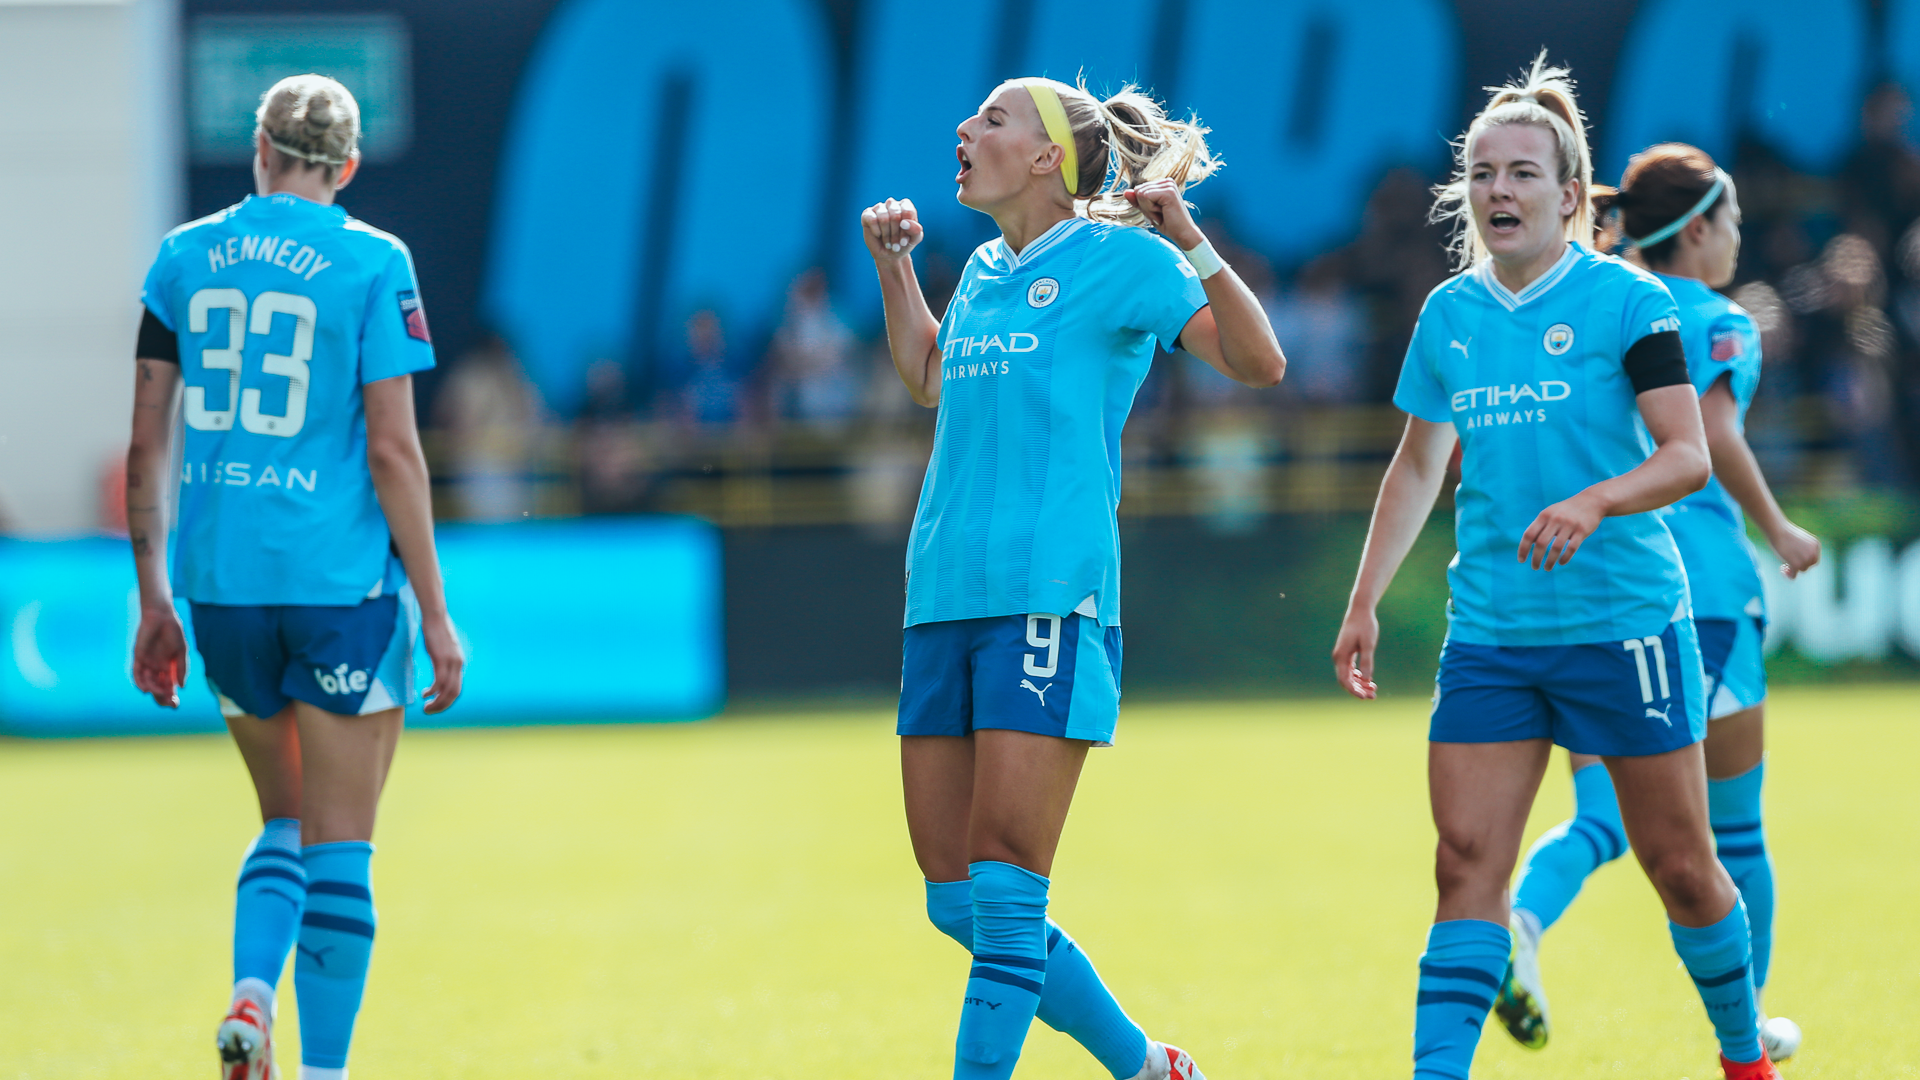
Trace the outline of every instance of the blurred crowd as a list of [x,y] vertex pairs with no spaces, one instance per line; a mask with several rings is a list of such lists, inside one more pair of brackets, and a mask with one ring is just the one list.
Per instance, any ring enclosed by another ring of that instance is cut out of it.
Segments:
[[[934,413],[914,406],[895,375],[879,328],[836,307],[826,271],[812,268],[795,279],[776,327],[730,327],[711,309],[690,314],[672,356],[648,373],[614,357],[591,363],[585,405],[573,416],[554,415],[523,376],[508,343],[496,340],[450,364],[431,401],[432,446],[445,516],[491,521],[560,514],[690,510],[728,521],[855,521],[890,527],[909,520],[931,442]],[[1890,84],[1868,96],[1860,144],[1834,177],[1801,175],[1760,143],[1743,143],[1731,163],[1746,220],[1738,276],[1728,292],[1752,313],[1762,331],[1766,373],[1749,419],[1749,436],[1776,486],[1791,491],[1872,488],[1920,491],[1920,156],[1909,136],[1912,105]],[[1249,391],[1185,354],[1160,355],[1138,397],[1125,442],[1130,497],[1159,476],[1191,493],[1186,505],[1230,530],[1276,508],[1274,476],[1354,456],[1384,462],[1398,428],[1382,420],[1421,301],[1450,272],[1441,230],[1427,221],[1430,178],[1399,168],[1379,178],[1353,240],[1302,265],[1280,266],[1235,241],[1232,220],[1204,220],[1216,247],[1265,304],[1290,363],[1287,378],[1276,390]],[[968,252],[922,246],[921,271],[934,310],[941,310]]]

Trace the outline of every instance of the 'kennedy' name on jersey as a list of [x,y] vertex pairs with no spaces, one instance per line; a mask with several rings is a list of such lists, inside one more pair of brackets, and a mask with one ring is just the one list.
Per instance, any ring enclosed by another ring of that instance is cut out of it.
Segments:
[[212,245],[207,250],[210,272],[215,272],[240,262],[249,261],[265,262],[286,269],[308,281],[333,264],[312,247],[299,244],[296,240],[248,235],[228,238],[223,242]]

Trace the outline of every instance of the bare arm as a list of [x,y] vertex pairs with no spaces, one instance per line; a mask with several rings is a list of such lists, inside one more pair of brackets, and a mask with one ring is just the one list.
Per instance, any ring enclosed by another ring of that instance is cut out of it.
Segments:
[[[1203,281],[1209,305],[1194,314],[1180,334],[1180,346],[1237,382],[1260,389],[1278,384],[1284,376],[1286,360],[1263,307],[1231,267],[1225,267]],[[1198,247],[1207,239],[1191,218],[1178,185],[1171,179],[1160,179],[1125,192],[1165,237],[1186,252]]]
[[1333,651],[1336,679],[1357,698],[1372,699],[1377,692],[1372,673],[1379,634],[1376,610],[1379,601],[1425,525],[1442,486],[1457,435],[1452,423],[1436,423],[1409,416],[1406,430],[1383,479],[1348,608]]
[[461,692],[465,659],[448,612],[433,533],[429,477],[415,422],[411,376],[403,375],[366,384],[363,389],[369,470],[391,534],[421,608],[423,640],[434,668],[434,680],[426,695],[425,712],[438,713],[452,705]]
[[1711,456],[1713,472],[1763,534],[1783,562],[1781,570],[1790,579],[1817,563],[1821,556],[1821,542],[1810,533],[1789,521],[1776,501],[1739,426],[1738,406],[1726,378],[1716,381],[1700,401],[1707,445]]
[[174,607],[167,567],[167,498],[174,410],[181,379],[178,363],[143,358],[137,360],[135,396],[126,472],[125,504],[129,538],[135,560],[141,613],[134,646],[133,678],[137,687],[164,707],[178,707],[177,688],[185,683],[186,649],[183,629]]
[[912,201],[889,199],[862,212],[862,225],[865,242],[876,266],[882,293],[888,343],[897,372],[916,403],[929,408],[939,404],[942,356],[938,346],[939,321],[930,310],[914,270],[910,252],[925,236]]
[[1573,497],[1543,509],[1521,537],[1517,558],[1549,570],[1570,560],[1604,518],[1639,513],[1666,506],[1704,487],[1711,476],[1711,463],[1697,399],[1690,384],[1677,384],[1638,393],[1636,403],[1658,449],[1635,469],[1590,486]]

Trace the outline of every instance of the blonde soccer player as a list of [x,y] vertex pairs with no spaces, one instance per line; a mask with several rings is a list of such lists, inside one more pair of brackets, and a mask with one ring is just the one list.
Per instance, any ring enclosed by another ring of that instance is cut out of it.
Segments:
[[890,199],[866,209],[861,220],[883,290],[888,340],[897,371],[917,403],[939,409],[935,441],[908,549],[902,688],[898,722],[909,836],[924,878],[929,919],[973,954],[961,1006],[954,1071],[957,1080],[1009,1077],[1034,1016],[1079,1040],[1118,1080],[1200,1080],[1187,1053],[1150,1040],[1117,1004],[1077,944],[1047,916],[1049,873],[1088,748],[1112,743],[1118,715],[1121,657],[1118,509],[1121,429],[1157,346],[1184,348],[1242,384],[1267,387],[1280,380],[1286,362],[1260,305],[1193,222],[1181,192],[1214,171],[1198,120],[1179,122],[1131,88],[1104,100],[1050,79],[1020,79],[1001,84],[958,128],[958,201],[993,218],[1001,233],[974,251],[942,319],[929,310],[910,257],[925,235],[911,200]]
[[[1686,566],[1705,675],[1708,722],[1704,748],[1710,818],[1718,856],[1740,891],[1752,931],[1752,972],[1757,1002],[1766,987],[1772,951],[1774,883],[1763,823],[1765,670],[1762,649],[1767,612],[1760,568],[1744,527],[1750,515],[1781,560],[1780,571],[1792,577],[1819,561],[1821,544],[1782,513],[1744,436],[1744,419],[1761,377],[1761,338],[1748,313],[1717,291],[1734,278],[1740,245],[1740,211],[1735,181],[1698,147],[1676,143],[1653,146],[1632,158],[1612,203],[1633,256],[1653,270],[1676,298],[1692,384],[1699,397],[1715,479],[1677,503],[1667,521]],[[1541,1048],[1550,1038],[1550,1015],[1537,961],[1541,936],[1559,919],[1592,872],[1627,848],[1611,778],[1600,758],[1571,753],[1576,793],[1575,817],[1544,834],[1526,856],[1514,892],[1515,957],[1494,1007],[1507,1031],[1525,1046]],[[1799,1049],[1799,1028],[1787,1019],[1763,1017],[1760,1035],[1773,1062],[1785,1061]]]
[[[445,710],[460,694],[464,659],[448,616],[433,538],[427,470],[415,428],[411,374],[433,366],[433,352],[408,249],[400,240],[349,217],[333,200],[358,172],[359,112],[351,93],[332,79],[305,74],[280,81],[264,95],[256,117],[255,196],[168,234],[146,280],[127,483],[128,526],[139,579],[141,617],[134,649],[134,681],[163,706],[175,706],[188,661],[173,590],[189,601],[200,660],[256,788],[264,828],[242,859],[235,908],[232,1003],[216,1034],[223,1080],[273,1080],[271,1033],[279,974],[294,949],[303,1080],[343,1080],[376,930],[369,869],[376,807],[414,687],[410,657],[421,635],[435,670],[427,711]],[[183,405],[184,433],[175,475],[172,432],[177,402]],[[166,505],[172,499],[178,539],[169,576]]]
[[1584,124],[1566,70],[1547,67],[1542,56],[1522,83],[1498,89],[1458,143],[1454,179],[1439,190],[1438,213],[1456,218],[1461,271],[1430,293],[1413,335],[1394,400],[1410,419],[1385,479],[1333,658],[1338,681],[1357,697],[1372,698],[1378,601],[1429,514],[1457,441],[1462,450],[1448,636],[1439,667],[1429,733],[1429,791],[1436,828],[1438,904],[1419,969],[1414,1041],[1415,1078],[1464,1080],[1511,952],[1507,887],[1532,802],[1554,743],[1604,759],[1617,788],[1626,832],[1666,910],[1672,940],[1708,1011],[1728,1080],[1776,1077],[1757,1036],[1747,917],[1737,889],[1714,855],[1702,752],[1706,718],[1700,653],[1680,551],[1657,510],[1698,491],[1709,481],[1710,455],[1683,350],[1678,309],[1668,288],[1649,272],[1593,250],[1591,165]]

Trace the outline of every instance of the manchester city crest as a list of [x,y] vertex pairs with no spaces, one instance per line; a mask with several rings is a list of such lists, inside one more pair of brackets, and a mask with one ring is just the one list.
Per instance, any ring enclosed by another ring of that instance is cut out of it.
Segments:
[[1570,324],[1558,323],[1549,328],[1544,335],[1543,344],[1549,354],[1559,356],[1568,352],[1573,344],[1574,332]]
[[1060,283],[1052,277],[1044,277],[1034,281],[1030,286],[1027,295],[1028,304],[1034,308],[1043,308],[1051,304],[1060,294]]

